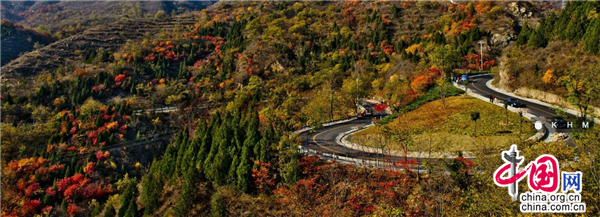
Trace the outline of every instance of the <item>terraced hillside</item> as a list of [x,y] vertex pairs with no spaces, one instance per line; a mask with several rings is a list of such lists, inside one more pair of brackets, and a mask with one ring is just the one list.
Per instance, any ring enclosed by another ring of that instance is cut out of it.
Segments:
[[99,0],[97,1],[4,1],[1,3],[2,9],[1,18],[16,23],[33,28],[40,28],[48,31],[60,38],[71,36],[84,30],[102,24],[121,20],[154,17],[157,12],[162,10],[169,14],[174,13],[181,14],[185,11],[197,11],[212,5],[212,1],[107,1]]
[[104,49],[113,49],[124,45],[126,41],[138,39],[147,34],[149,35],[158,33],[161,31],[168,32],[178,28],[183,28],[194,24],[200,15],[195,13],[191,13],[161,20],[150,18],[146,18],[129,21],[122,21],[109,25],[105,25],[86,30],[82,33],[53,43],[47,46],[25,54],[2,67],[3,76],[3,80],[22,77],[27,78],[38,72],[51,70],[61,66],[67,66],[81,59],[81,55],[78,51],[103,48]]

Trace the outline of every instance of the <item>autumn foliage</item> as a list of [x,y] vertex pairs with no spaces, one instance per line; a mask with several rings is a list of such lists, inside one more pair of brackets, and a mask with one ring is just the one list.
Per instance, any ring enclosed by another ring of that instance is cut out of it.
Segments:
[[427,72],[422,73],[422,74],[411,79],[411,81],[410,86],[412,90],[422,92],[424,91],[434,83],[434,80],[440,76],[440,71],[434,68],[430,68]]
[[377,104],[372,107],[376,110],[375,111],[379,112],[383,112],[388,108],[387,104]]
[[275,180],[273,176],[270,172],[269,170],[271,166],[269,163],[265,163],[258,161],[254,161],[255,168],[252,169],[252,176],[257,189],[262,190],[274,185],[275,185]]
[[[333,162],[320,161],[317,156],[308,156],[298,159],[300,170],[303,177],[290,187],[281,186],[273,191],[275,195],[277,203],[286,206],[298,207],[302,210],[311,210],[303,215],[346,215],[350,216],[371,215],[378,211],[381,205],[404,206],[408,191],[416,180],[403,172],[380,170],[363,170],[359,168]],[[412,212],[408,209],[407,214]]]
[[[50,202],[65,200],[70,203],[69,207],[77,207],[71,203],[74,198],[81,199],[96,199],[105,198],[113,192],[111,184],[104,184],[100,181],[94,181],[94,177],[95,163],[89,162],[83,170],[89,177],[77,173],[72,176],[58,179],[59,174],[63,172],[65,168],[63,164],[50,164],[50,161],[41,157],[36,158],[25,158],[9,162],[7,167],[3,169],[3,179],[8,180],[16,180],[16,185],[12,186],[3,186],[3,193],[10,195],[20,195],[18,196],[13,196],[11,200],[5,201],[3,196],[3,216],[32,216],[36,214],[49,213],[53,209]],[[78,209],[70,208],[69,213],[73,214]],[[46,206],[42,208],[42,201]]]
[[476,53],[471,53],[471,54],[464,56],[464,57],[466,64],[465,68],[471,70],[488,70],[493,66],[496,64],[495,60],[490,58],[489,56],[484,55],[483,60],[483,65],[481,62],[481,55],[480,55]]

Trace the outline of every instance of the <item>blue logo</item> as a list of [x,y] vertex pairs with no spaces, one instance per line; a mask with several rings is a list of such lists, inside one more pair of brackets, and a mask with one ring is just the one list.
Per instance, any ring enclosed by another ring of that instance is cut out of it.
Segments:
[[562,175],[562,192],[565,193],[570,190],[572,190],[577,193],[581,193],[581,186],[582,174],[580,171],[574,172],[564,172],[563,170]]

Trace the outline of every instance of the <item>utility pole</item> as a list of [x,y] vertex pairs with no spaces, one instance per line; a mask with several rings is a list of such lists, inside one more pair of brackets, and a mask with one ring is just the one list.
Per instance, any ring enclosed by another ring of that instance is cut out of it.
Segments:
[[359,88],[359,81],[358,74],[357,72],[356,83],[356,92],[357,90],[356,95],[357,93],[356,98],[355,113],[358,118],[359,113],[358,115],[358,113],[359,101],[359,96],[360,98],[359,93],[360,93]]
[[483,51],[482,47],[483,45],[483,41],[479,41],[480,49],[480,65],[479,70],[480,68],[479,72],[481,72],[483,65]]

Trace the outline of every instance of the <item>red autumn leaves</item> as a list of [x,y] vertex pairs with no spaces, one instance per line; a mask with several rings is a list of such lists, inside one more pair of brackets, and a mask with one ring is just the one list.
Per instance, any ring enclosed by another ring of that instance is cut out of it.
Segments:
[[77,173],[75,175],[61,179],[57,183],[57,198],[66,200],[70,203],[75,196],[79,199],[85,199],[100,198],[109,195],[112,191],[112,186],[109,184],[104,186],[97,182],[93,182],[88,178],[81,174]]
[[473,162],[463,157],[457,157],[455,160],[460,166],[459,170],[457,171],[461,174],[469,174],[475,165]]
[[[300,169],[301,177],[296,183],[291,186],[281,186],[275,190],[273,192],[277,202],[285,206],[304,207],[308,207],[315,212],[324,215],[341,215],[356,216],[371,215],[379,209],[382,205],[393,206],[398,206],[409,196],[411,187],[416,181],[409,173],[393,171],[373,170],[367,172],[363,169],[333,162],[324,162],[319,160],[317,156],[306,156],[298,159],[298,164]],[[339,206],[340,209],[330,209],[332,205]],[[328,213],[336,210],[335,213]]]
[[96,121],[103,124],[95,130],[90,130],[87,135],[87,141],[91,141],[93,145],[104,145],[107,138],[103,138],[103,140],[99,142],[98,138],[99,134],[104,133],[108,137],[115,133],[120,140],[127,131],[127,126],[125,122],[129,119],[129,116],[123,115],[116,111],[115,106],[112,106],[110,109],[103,105],[99,107],[100,114],[96,114]]
[[107,151],[103,153],[102,151],[97,151],[95,154],[96,159],[101,162],[105,160],[109,157],[109,152]]
[[465,31],[469,31],[472,28],[476,26],[476,18],[474,13],[484,14],[491,9],[491,5],[489,2],[485,2],[481,1],[483,2],[478,2],[473,5],[473,3],[466,4],[450,5],[447,10],[459,13],[464,13],[466,16],[461,20],[453,20],[451,24],[447,30],[449,35],[455,36]]
[[117,74],[119,75],[115,76],[114,81],[115,81],[115,85],[118,87],[120,87],[122,83],[126,80],[127,80],[127,77],[123,74]]
[[465,65],[466,64],[465,68],[468,69],[473,70],[477,70],[481,69],[484,70],[488,70],[493,66],[495,65],[495,60],[493,59],[490,60],[486,55],[484,55],[483,60],[483,64],[481,64],[481,56],[476,53],[472,53],[463,57],[466,61]]
[[[245,55],[241,53],[237,53],[233,55],[233,56],[241,61],[246,61],[246,64],[244,64],[244,69],[251,77],[257,70],[258,72],[258,65],[252,58]],[[293,46],[291,43],[287,45],[289,46]]]
[[66,200],[71,208],[67,210],[72,216],[78,209],[72,202],[72,199],[96,199],[103,198],[112,193],[112,186],[92,181],[93,174],[96,169],[94,162],[89,162],[83,169],[87,176],[77,173],[73,176],[60,179],[55,179],[64,168],[64,164],[50,164],[49,160],[41,157],[33,157],[10,161],[3,172],[4,179],[15,179],[17,183],[13,186],[4,186],[3,193],[10,195],[11,199],[7,203],[2,205],[15,207],[17,208],[7,211],[3,210],[2,216],[32,216],[43,213],[48,214],[54,208],[51,206],[42,207],[42,198],[47,199],[50,205],[55,203],[51,201],[57,201]]
[[33,158],[25,158],[18,160],[16,160],[9,162],[8,167],[10,170],[15,172],[22,173],[30,173],[37,170],[39,168],[43,165],[49,162],[45,159],[40,157],[36,158],[32,157]]
[[154,61],[157,57],[161,57],[167,60],[172,60],[176,61],[184,56],[180,54],[179,55],[174,51],[176,47],[170,40],[166,40],[168,41],[153,41],[152,44],[156,46],[151,50],[151,53],[147,55],[144,59],[147,61]]
[[386,104],[377,104],[372,107],[376,110],[374,111],[380,112],[384,112],[388,107],[388,105]]
[[267,188],[267,187],[275,185],[275,180],[274,178],[269,172],[271,165],[268,163],[264,163],[259,161],[255,161],[255,168],[252,169],[252,176],[257,189],[262,190]]
[[380,47],[383,51],[384,53],[388,55],[392,55],[393,52],[394,54],[394,46],[390,44],[387,44],[387,41],[385,40],[381,42]]

